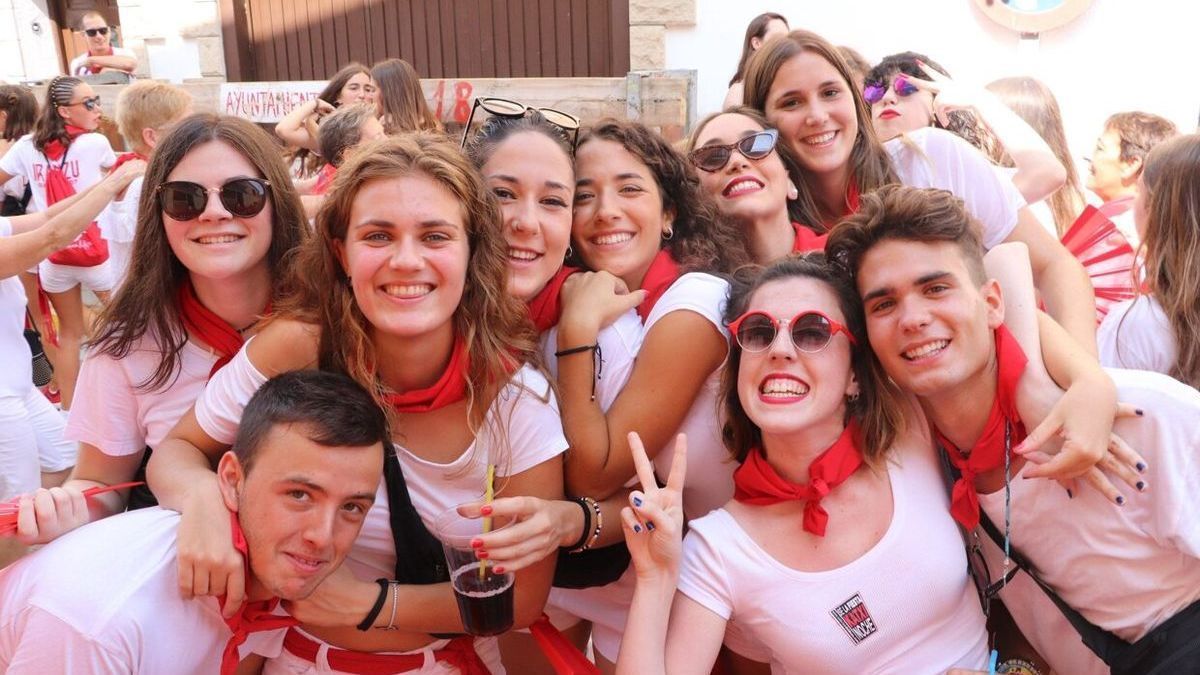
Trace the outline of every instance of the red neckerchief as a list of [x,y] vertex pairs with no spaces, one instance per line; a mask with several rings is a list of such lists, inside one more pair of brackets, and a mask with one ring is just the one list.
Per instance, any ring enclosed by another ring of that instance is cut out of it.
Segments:
[[467,369],[469,361],[464,340],[456,335],[450,361],[438,381],[428,388],[399,393],[392,393],[385,395],[385,399],[397,413],[422,413],[436,410],[464,399],[467,391]]
[[[110,44],[106,52],[94,52],[89,48],[86,54],[90,57],[99,56],[112,56],[114,52]],[[90,74],[97,74],[103,71],[103,66],[93,65],[89,65],[88,68]]]
[[935,430],[951,464],[961,473],[952,490],[951,515],[965,528],[972,531],[980,521],[979,502],[974,483],[976,475],[1003,467],[1005,460],[1005,426],[1011,429],[1010,443],[1013,447],[1025,439],[1026,432],[1016,407],[1016,390],[1017,384],[1027,365],[1027,359],[1021,348],[1006,327],[1002,325],[994,331],[997,363],[997,384],[995,398],[982,434],[968,453],[963,453],[939,432]]
[[[60,140],[56,138],[45,143],[42,151],[48,160],[57,161],[66,153],[67,147]],[[71,125],[66,125],[65,130],[69,137],[72,141],[79,136],[89,132],[87,130]]]
[[768,462],[759,447],[751,449],[746,459],[734,474],[735,491],[734,500],[753,505],[766,505],[795,500],[806,501],[803,512],[803,529],[818,536],[825,536],[829,515],[820,505],[821,499],[852,475],[864,462],[858,444],[858,427],[852,420],[836,441],[809,465],[809,483],[802,485],[794,484],[780,476]]
[[[284,640],[284,649],[296,656],[315,664],[321,657],[323,651],[326,664],[330,670],[357,675],[391,675],[419,670],[425,668],[425,654],[419,653],[404,654],[364,652],[334,648],[323,649],[320,643],[293,629],[288,631]],[[474,649],[474,639],[470,636],[461,636],[450,640],[446,645],[431,652],[435,661],[446,663],[464,675],[492,675]],[[589,672],[599,672],[576,670],[571,672],[583,675]]]
[[[209,374],[209,378],[233,358],[241,348],[245,341],[243,335],[219,316],[201,303],[195,293],[189,279],[185,278],[179,287],[178,296],[184,327],[192,334],[215,351],[218,357]],[[264,310],[264,314],[270,313],[270,303]]]
[[637,311],[643,321],[647,319],[653,308],[664,293],[681,275],[680,269],[668,249],[664,248],[658,252],[650,265],[642,282],[641,289],[648,292],[647,298],[638,306]]
[[[297,625],[298,621],[290,616],[278,615],[273,613],[279,601],[277,597],[262,601],[244,601],[235,616],[224,618],[225,623],[233,633],[223,650],[220,675],[234,675],[240,662],[238,647],[243,644],[251,633],[282,629]],[[230,512],[233,541],[234,546],[243,556],[244,572],[249,582],[250,570],[248,556],[248,547],[236,513]],[[218,597],[218,607],[223,607],[226,599],[224,595]]]
[[561,290],[567,278],[580,270],[573,267],[563,266],[549,281],[537,295],[527,302],[529,314],[538,332],[542,333],[556,325],[560,319],[562,310],[560,298]]
[[110,172],[116,170],[125,163],[134,160],[148,161],[147,157],[137,152],[128,152],[117,155],[116,161],[110,169]]
[[840,220],[857,212],[860,206],[860,192],[856,181],[851,179],[847,189],[844,213],[832,222],[823,222],[823,232],[819,232],[798,222],[792,223],[796,236],[792,249],[792,253],[824,250],[829,233]]
[[330,163],[326,163],[319,172],[313,188],[313,194],[318,195],[323,195],[327,192],[333,181],[337,171],[337,167]]

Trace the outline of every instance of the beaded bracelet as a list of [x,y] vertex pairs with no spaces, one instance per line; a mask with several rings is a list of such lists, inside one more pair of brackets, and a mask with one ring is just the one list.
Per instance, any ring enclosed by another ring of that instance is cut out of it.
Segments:
[[357,625],[357,629],[364,632],[371,629],[379,615],[387,598],[389,582],[386,578],[380,578],[375,581],[380,586],[380,591],[372,608],[362,622]]
[[582,508],[584,516],[584,526],[581,534],[578,540],[568,547],[564,547],[570,552],[582,550],[587,541],[592,529],[592,512],[589,506],[585,500],[581,498],[571,499]]
[[595,516],[595,527],[591,532],[590,536],[585,544],[571,552],[580,552],[588,550],[592,547],[599,538],[603,525],[603,517],[600,504],[594,499],[587,497],[583,497],[580,499],[590,506]]

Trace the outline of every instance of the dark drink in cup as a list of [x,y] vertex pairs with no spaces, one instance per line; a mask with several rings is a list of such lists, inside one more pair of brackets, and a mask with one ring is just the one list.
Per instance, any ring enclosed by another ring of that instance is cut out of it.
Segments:
[[512,574],[494,574],[489,566],[481,578],[479,572],[480,563],[474,563],[454,571],[452,583],[465,631],[473,636],[495,636],[508,631],[514,623],[514,604],[513,597],[514,580]]

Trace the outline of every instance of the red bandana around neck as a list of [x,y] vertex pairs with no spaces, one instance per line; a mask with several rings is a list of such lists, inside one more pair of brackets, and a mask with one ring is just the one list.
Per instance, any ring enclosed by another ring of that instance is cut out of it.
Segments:
[[[45,143],[43,149],[43,153],[49,160],[56,161],[63,157],[66,152],[67,148],[59,139],[53,139]],[[88,132],[88,130],[68,124],[65,128],[67,134],[72,141],[79,136]]]
[[656,255],[647,271],[640,288],[648,292],[647,298],[638,306],[637,311],[643,322],[647,319],[655,305],[670,286],[678,279],[681,274],[679,267],[667,248],[663,248]]
[[735,491],[734,500],[753,505],[766,505],[797,500],[806,502],[803,511],[803,530],[824,537],[829,517],[820,504],[821,499],[852,475],[864,463],[861,451],[857,444],[858,428],[855,422],[851,421],[836,441],[809,465],[809,483],[802,485],[792,483],[779,475],[769,463],[759,448],[752,449],[743,463],[734,473]]
[[[280,598],[271,598],[263,601],[244,601],[235,615],[224,619],[232,634],[223,651],[220,671],[220,675],[234,675],[241,660],[238,650],[251,633],[284,629],[298,624],[297,620],[289,616],[273,614]],[[243,556],[244,571],[248,586],[250,573],[248,557],[248,545],[235,512],[230,512],[231,526],[234,546]],[[218,607],[224,607],[225,595],[218,597]]]
[[[215,313],[203,305],[197,297],[189,279],[185,278],[178,291],[178,299],[185,329],[215,351],[218,357],[209,374],[210,378],[233,358],[241,348],[245,340],[240,332]],[[270,303],[264,310],[264,314],[270,313]]]
[[1016,392],[1017,384],[1027,365],[1027,359],[1020,346],[1004,325],[994,331],[997,363],[997,382],[995,398],[982,434],[968,453],[963,453],[938,430],[937,435],[951,464],[962,474],[953,486],[951,500],[951,515],[965,528],[972,531],[980,521],[979,502],[974,483],[976,475],[1004,467],[1005,458],[1005,427],[1011,430],[1010,443],[1014,447],[1026,438],[1026,431],[1016,407]]
[[467,370],[469,363],[465,341],[461,336],[456,335],[449,363],[437,382],[427,388],[398,393],[387,394],[384,398],[397,413],[422,413],[436,410],[465,399],[467,389]]
[[148,158],[140,153],[136,152],[128,152],[117,155],[116,161],[110,169],[110,172],[115,171],[121,166],[127,162],[134,160],[148,161]]
[[318,195],[323,195],[327,192],[333,181],[336,175],[337,167],[330,163],[326,163],[320,170],[318,174],[317,179],[313,187],[313,194]]
[[860,191],[856,181],[852,177],[847,188],[845,203],[845,209],[842,214],[831,222],[822,223],[823,231],[819,232],[798,222],[791,223],[797,234],[793,245],[792,252],[805,252],[824,249],[829,232],[840,220],[857,212],[860,207]]
[[556,325],[561,317],[562,308],[560,298],[561,290],[567,278],[580,270],[573,267],[563,266],[527,304],[530,317],[539,333],[543,333]]

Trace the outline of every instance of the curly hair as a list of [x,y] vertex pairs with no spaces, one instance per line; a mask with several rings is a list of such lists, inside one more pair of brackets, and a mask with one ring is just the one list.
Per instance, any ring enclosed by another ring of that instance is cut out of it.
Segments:
[[381,406],[391,411],[384,398],[389,391],[379,379],[379,367],[370,324],[355,301],[354,292],[340,261],[338,245],[346,239],[352,207],[362,187],[370,182],[419,175],[430,178],[452,193],[464,211],[469,254],[464,291],[453,316],[454,328],[466,343],[468,358],[467,379],[469,419],[474,432],[483,427],[489,393],[510,380],[515,363],[539,363],[537,336],[522,302],[507,293],[507,253],[499,208],[484,182],[455,144],[439,133],[411,132],[371,142],[347,159],[340,168],[315,219],[316,234],[300,252],[296,268],[295,292],[279,304],[278,315],[319,326],[319,368],[349,375],[367,389]]
[[699,179],[690,163],[660,135],[638,122],[607,119],[588,129],[581,135],[577,149],[591,142],[603,140],[616,143],[635,156],[649,169],[660,191],[663,210],[674,213],[674,236],[664,244],[683,272],[704,272],[726,274],[750,261],[743,237],[737,228],[720,214],[715,204],[702,188]]
[[[875,134],[869,107],[866,103],[862,92],[855,86],[852,72],[838,49],[822,37],[809,31],[795,30],[782,39],[772,41],[756,52],[749,65],[745,82],[746,104],[760,111],[770,120],[772,115],[766,109],[767,101],[777,74],[784,64],[801,53],[813,53],[827,61],[839,74],[853,98],[857,125],[857,134],[850,154],[849,163],[852,175],[862,194],[885,185],[898,183],[899,179],[887,152]],[[796,164],[789,167],[789,172],[799,191],[799,197],[792,202],[791,214],[794,220],[816,229],[824,228],[824,224],[842,216],[843,212],[823,214],[808,187],[813,181],[804,167]]]
[[270,185],[268,191],[273,214],[271,240],[267,255],[272,285],[272,305],[288,291],[288,267],[294,254],[308,237],[308,226],[301,204],[274,140],[255,124],[235,117],[200,112],[185,118],[163,137],[150,159],[138,205],[138,216],[128,277],[98,319],[92,344],[96,351],[118,359],[127,355],[147,333],[155,342],[162,359],[149,379],[137,386],[151,390],[166,386],[178,372],[181,352],[187,340],[177,296],[178,287],[190,273],[171,248],[154,186],[161,185],[191,150],[211,142],[220,142],[230,146],[245,158]]
[[[846,403],[846,422],[855,417],[859,422],[864,459],[870,465],[879,468],[895,440],[905,427],[904,396],[890,379],[872,371],[879,367],[868,345],[864,321],[856,289],[848,279],[837,272],[821,251],[787,256],[765,267],[754,265],[741,268],[735,274],[724,317],[727,324],[746,312],[755,292],[770,282],[794,278],[808,278],[825,284],[833,291],[847,326],[858,345],[851,347],[851,369],[860,385],[860,395]],[[761,431],[748,416],[738,394],[738,382],[742,350],[736,339],[731,341],[730,352],[721,376],[720,394],[726,416],[721,435],[735,461],[744,462],[751,449],[762,445]]]

